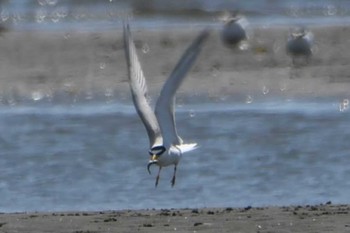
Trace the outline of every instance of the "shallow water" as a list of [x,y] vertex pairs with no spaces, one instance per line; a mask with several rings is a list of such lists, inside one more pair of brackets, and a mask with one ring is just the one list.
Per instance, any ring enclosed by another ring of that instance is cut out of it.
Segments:
[[217,25],[219,16],[226,10],[231,11],[239,11],[245,15],[253,25],[263,26],[270,25],[295,25],[302,24],[311,25],[348,24],[350,21],[350,2],[346,0],[321,0],[317,1],[309,0],[288,0],[282,1],[260,0],[241,1],[221,0],[214,1],[208,0],[201,0],[191,1],[181,0],[177,1],[151,0],[146,3],[140,0],[120,1],[111,0],[107,1],[94,0],[82,1],[58,0],[33,0],[29,1],[5,1],[0,4],[0,22],[15,29],[34,30],[93,30],[114,29],[121,26],[120,21],[126,17],[132,18],[134,27],[163,27],[176,26],[211,25]]
[[111,103],[89,104],[70,106],[43,106],[39,105],[8,107],[1,107],[0,116],[0,146],[1,150],[0,163],[0,212],[25,211],[90,210],[137,208],[164,208],[226,206],[310,204],[331,201],[335,203],[348,203],[350,190],[349,174],[350,128],[348,123],[350,118],[348,110],[340,112],[337,104],[330,102],[317,103],[299,102],[268,102],[264,103],[240,104],[221,103],[186,105],[178,107],[177,118],[179,134],[187,141],[196,142],[201,146],[196,150],[184,155],[179,165],[176,187],[171,189],[170,181],[173,169],[170,167],[162,170],[159,188],[154,187],[155,176],[157,169],[153,167],[153,174],[149,176],[146,170],[148,143],[145,131],[131,104]]

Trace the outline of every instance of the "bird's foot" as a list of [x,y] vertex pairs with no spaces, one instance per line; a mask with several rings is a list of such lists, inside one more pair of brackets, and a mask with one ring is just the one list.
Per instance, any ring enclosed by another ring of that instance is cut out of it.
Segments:
[[159,174],[156,178],[155,187],[157,187],[159,182]]
[[171,186],[174,187],[176,178],[174,175],[171,181]]

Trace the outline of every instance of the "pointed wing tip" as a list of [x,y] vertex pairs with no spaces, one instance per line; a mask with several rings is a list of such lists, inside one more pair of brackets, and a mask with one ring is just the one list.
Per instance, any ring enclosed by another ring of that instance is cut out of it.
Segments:
[[128,19],[123,19],[122,24],[123,22],[123,28],[124,36],[126,33],[130,34],[130,27]]
[[209,28],[206,28],[202,30],[199,35],[197,39],[197,43],[200,44],[201,44],[208,39],[209,36],[211,31]]
[[129,26],[129,16],[126,16],[121,19],[124,26],[130,27]]

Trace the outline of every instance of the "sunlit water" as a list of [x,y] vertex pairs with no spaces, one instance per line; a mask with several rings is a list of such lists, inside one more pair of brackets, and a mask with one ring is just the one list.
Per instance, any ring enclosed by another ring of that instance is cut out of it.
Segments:
[[184,155],[178,168],[177,185],[172,189],[170,184],[173,168],[169,167],[162,170],[161,179],[158,188],[154,187],[155,175],[158,169],[153,168],[153,174],[149,175],[146,170],[148,158],[148,141],[145,130],[131,104],[110,103],[75,105],[1,107],[0,112],[0,212],[24,211],[85,210],[194,207],[227,206],[309,204],[330,201],[334,203],[348,203],[350,190],[350,155],[350,129],[349,125],[350,115],[347,110],[340,111],[338,103],[328,102],[317,103],[299,102],[265,102],[267,103],[235,104],[231,103],[183,105],[178,107],[177,120],[179,133],[187,142],[197,142],[200,147],[196,150]]

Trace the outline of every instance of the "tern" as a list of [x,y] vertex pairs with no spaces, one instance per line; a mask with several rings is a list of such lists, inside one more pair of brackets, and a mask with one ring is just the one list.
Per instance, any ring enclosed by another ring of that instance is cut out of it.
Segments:
[[149,152],[150,159],[147,168],[150,175],[150,167],[153,165],[159,165],[159,170],[156,179],[155,186],[157,187],[159,180],[160,173],[162,168],[170,165],[174,165],[174,172],[171,182],[172,188],[175,184],[177,166],[181,158],[183,153],[191,151],[197,148],[197,143],[193,143],[185,144],[178,135],[175,122],[174,107],[175,109],[175,94],[180,85],[199,54],[204,43],[207,39],[209,34],[209,30],[203,30],[186,50],[172,72],[162,88],[160,95],[156,103],[154,112],[150,105],[147,91],[147,87],[145,78],[136,52],[136,48],[131,34],[129,24],[125,22],[123,26],[124,40],[124,46],[128,70],[128,76],[133,102],[137,112],[145,127],[148,135],[150,146]]
[[225,14],[220,20],[224,22],[224,25],[221,34],[221,39],[224,43],[226,46],[234,48],[239,47],[241,43],[245,41],[247,42],[248,38],[246,30],[247,28],[248,22],[245,17],[241,16],[236,13],[234,14],[230,14],[226,12]]
[[297,63],[296,62],[295,58],[300,57],[305,57],[307,62],[312,54],[313,39],[314,37],[312,33],[304,28],[305,27],[300,27],[296,29],[291,33],[290,34],[288,38],[286,47],[287,53],[291,55],[293,64]]

